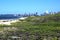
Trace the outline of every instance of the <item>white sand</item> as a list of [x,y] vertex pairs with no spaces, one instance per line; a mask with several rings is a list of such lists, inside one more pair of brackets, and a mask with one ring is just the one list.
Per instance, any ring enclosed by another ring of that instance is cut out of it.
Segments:
[[0,20],[0,24],[5,25],[11,25],[11,23],[14,23],[18,21],[19,20],[10,20],[12,21],[8,20]]
[[15,23],[15,22],[19,21],[19,19],[22,20],[26,19],[28,17],[22,17],[18,19],[17,19],[7,20],[0,20],[0,24],[5,25],[11,25],[11,23]]
[[12,25],[11,24],[10,22],[0,22],[0,24],[8,25]]

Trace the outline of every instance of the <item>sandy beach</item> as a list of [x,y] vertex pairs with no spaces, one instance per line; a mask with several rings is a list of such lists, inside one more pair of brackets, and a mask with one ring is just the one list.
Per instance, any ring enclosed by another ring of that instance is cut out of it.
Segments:
[[11,23],[14,23],[18,21],[19,20],[0,20],[0,24],[5,25],[11,25]]
[[10,20],[12,19],[8,20],[0,20],[0,24],[5,25],[11,25],[11,23],[14,23],[20,21],[18,20],[23,20],[27,18],[28,17],[22,17],[18,19],[14,19]]

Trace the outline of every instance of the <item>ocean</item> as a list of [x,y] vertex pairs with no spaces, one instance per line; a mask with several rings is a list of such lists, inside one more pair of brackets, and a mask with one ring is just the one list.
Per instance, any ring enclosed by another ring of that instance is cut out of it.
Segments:
[[12,14],[3,14],[5,15],[0,15],[0,20],[9,19],[15,19],[20,18],[20,16]]

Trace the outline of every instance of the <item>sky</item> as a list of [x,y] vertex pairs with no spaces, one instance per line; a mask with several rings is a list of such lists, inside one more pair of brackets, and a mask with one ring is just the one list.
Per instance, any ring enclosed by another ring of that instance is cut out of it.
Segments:
[[36,13],[34,12],[42,13],[46,11],[49,12],[56,12],[60,11],[60,0],[0,0],[0,14],[17,14],[22,13],[20,14],[25,13]]

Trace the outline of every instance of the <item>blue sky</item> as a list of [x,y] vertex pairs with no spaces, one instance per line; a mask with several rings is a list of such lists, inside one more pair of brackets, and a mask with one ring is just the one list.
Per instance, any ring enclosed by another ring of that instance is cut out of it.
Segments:
[[0,14],[8,14],[6,13],[11,14],[22,13],[26,13],[24,12],[29,13],[34,13],[35,12],[42,13],[46,11],[50,11],[48,12],[54,11],[52,12],[56,11],[56,12],[60,11],[60,0],[0,0]]

